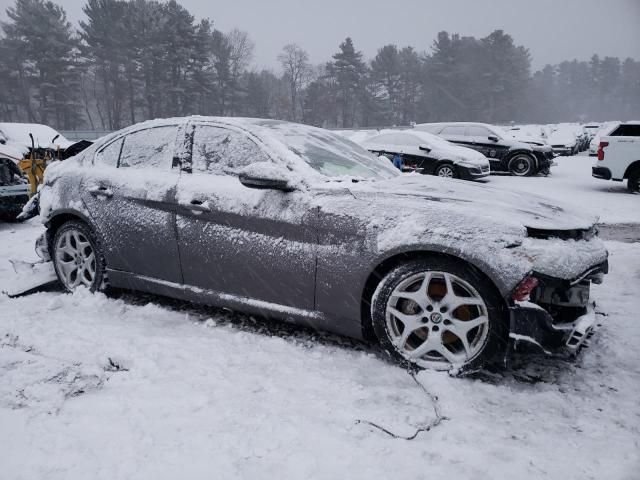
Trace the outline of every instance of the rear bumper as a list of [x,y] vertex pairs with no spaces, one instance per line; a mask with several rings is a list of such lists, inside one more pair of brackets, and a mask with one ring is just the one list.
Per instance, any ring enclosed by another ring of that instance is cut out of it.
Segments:
[[593,168],[592,166],[592,176],[596,178],[607,180],[609,180],[612,178],[612,174],[610,170],[608,168],[604,167],[598,167],[594,166]]

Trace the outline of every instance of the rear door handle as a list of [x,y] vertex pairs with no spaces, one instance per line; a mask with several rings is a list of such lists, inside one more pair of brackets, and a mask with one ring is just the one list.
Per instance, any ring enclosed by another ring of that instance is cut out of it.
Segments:
[[88,188],[88,192],[93,196],[96,197],[100,196],[108,198],[110,198],[113,196],[113,192],[109,187],[102,185],[96,185],[98,186],[93,186]]

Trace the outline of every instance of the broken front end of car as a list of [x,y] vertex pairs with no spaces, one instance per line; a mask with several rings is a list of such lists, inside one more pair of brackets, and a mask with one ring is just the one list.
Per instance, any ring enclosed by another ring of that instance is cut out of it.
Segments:
[[541,247],[536,257],[535,265],[539,267],[540,271],[535,269],[513,290],[510,301],[510,336],[516,348],[523,344],[537,347],[547,353],[564,351],[576,355],[583,347],[587,347],[597,325],[596,319],[595,304],[591,297],[591,285],[602,283],[609,269],[606,250],[598,238],[595,229],[555,233],[529,232],[530,236],[535,236],[531,243],[543,244],[547,241],[553,243],[550,251],[555,253],[546,257]]

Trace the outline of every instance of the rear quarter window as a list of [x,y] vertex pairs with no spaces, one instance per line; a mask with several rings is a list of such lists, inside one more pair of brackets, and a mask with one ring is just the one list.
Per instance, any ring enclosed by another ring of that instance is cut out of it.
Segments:
[[163,126],[138,131],[130,134],[125,137],[118,166],[122,168],[131,167],[137,168],[156,167],[166,170],[170,170],[172,166],[175,144],[177,133],[177,126]]
[[98,165],[114,167],[117,167],[124,139],[120,138],[104,147],[97,152],[95,156],[94,163]]

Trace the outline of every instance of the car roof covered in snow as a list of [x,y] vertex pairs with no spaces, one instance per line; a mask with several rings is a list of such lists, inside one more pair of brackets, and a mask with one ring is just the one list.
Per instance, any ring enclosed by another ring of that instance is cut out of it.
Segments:
[[440,137],[426,131],[416,130],[390,130],[383,130],[377,135],[368,138],[362,143],[365,147],[373,144],[408,145],[417,146],[422,144],[445,149],[452,147],[454,145]]
[[[151,120],[134,125],[104,137],[93,149],[99,148],[119,136],[139,130],[169,125],[178,125],[190,122],[197,124],[201,123],[242,130],[260,142],[265,150],[274,158],[280,159],[292,170],[303,168],[300,161],[301,158],[314,172],[331,177],[333,173],[325,171],[318,167],[318,158],[326,158],[328,163],[330,158],[338,158],[349,159],[361,167],[353,170],[360,176],[381,175],[388,177],[397,175],[396,169],[371,154],[361,146],[338,134],[321,128],[278,120],[251,118],[229,117],[190,116],[173,118]],[[310,173],[307,168],[306,175]]]
[[[28,123],[0,123],[0,133],[6,142],[14,147],[20,146],[22,150],[28,149],[31,145],[30,133],[34,136],[35,147],[52,147],[59,146],[62,148],[66,148],[73,144],[55,130],[47,125]],[[58,135],[54,145],[52,139]]]

